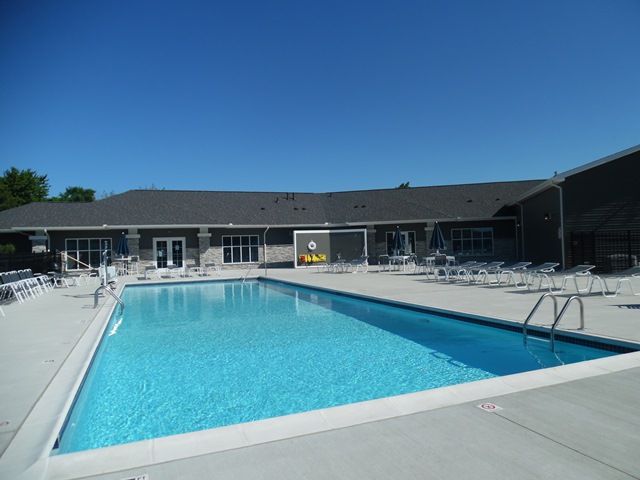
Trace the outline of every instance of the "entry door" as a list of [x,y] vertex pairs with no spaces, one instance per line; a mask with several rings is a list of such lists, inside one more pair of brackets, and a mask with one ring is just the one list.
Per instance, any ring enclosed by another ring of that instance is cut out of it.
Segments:
[[169,265],[175,265],[182,268],[184,262],[185,238],[156,238],[154,241],[154,256],[157,268],[165,268]]
[[[403,238],[405,247],[404,252],[406,255],[410,254],[415,253],[415,231],[402,231],[401,233]],[[393,251],[393,240],[395,232],[391,231],[386,233],[387,249],[388,254],[391,254]]]

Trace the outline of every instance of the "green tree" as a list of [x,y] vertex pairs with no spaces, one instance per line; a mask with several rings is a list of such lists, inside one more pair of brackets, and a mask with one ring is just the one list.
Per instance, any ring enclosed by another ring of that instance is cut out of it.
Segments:
[[410,182],[404,182],[406,183],[402,183],[397,187],[395,188],[399,189],[406,189],[410,188]]
[[52,198],[51,201],[66,202],[91,202],[95,201],[95,195],[96,191],[92,189],[87,189],[80,187],[76,186],[74,187],[67,187],[64,193]]
[[29,169],[25,170],[19,170],[15,167],[11,167],[10,169],[5,171],[3,176],[0,179],[0,211],[16,207],[33,202],[46,201],[49,191],[50,186],[46,175],[39,175],[34,171]]
[[0,254],[11,254],[15,253],[16,248],[15,247],[13,244],[9,244],[3,245],[0,244]]

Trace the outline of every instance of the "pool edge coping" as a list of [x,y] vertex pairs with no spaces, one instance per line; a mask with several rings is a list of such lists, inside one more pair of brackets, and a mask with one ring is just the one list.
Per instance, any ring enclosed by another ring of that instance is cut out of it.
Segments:
[[640,351],[572,364],[527,372],[362,402],[211,429],[91,450],[48,457],[48,471],[54,479],[64,480],[137,468],[242,448],[381,421],[511,394],[640,367]]
[[[63,480],[113,472],[184,459],[354,426],[432,410],[460,404],[615,372],[640,367],[640,351],[568,365],[539,370],[363,402],[223,427],[68,454],[51,455],[52,446],[66,418],[68,408],[77,393],[75,389],[62,400],[58,393],[61,381],[77,385],[81,382],[116,305],[114,299],[108,299],[95,316],[18,431],[0,461],[0,466],[9,468],[16,478],[38,471],[46,472],[47,477]],[[363,295],[346,293],[350,296],[381,301],[398,306],[415,305]],[[278,280],[278,282],[336,293],[334,290]],[[37,442],[26,442],[25,436],[39,437]],[[123,283],[117,290],[121,293],[127,283]],[[75,358],[84,353],[84,360]],[[430,311],[443,311],[435,308]]]

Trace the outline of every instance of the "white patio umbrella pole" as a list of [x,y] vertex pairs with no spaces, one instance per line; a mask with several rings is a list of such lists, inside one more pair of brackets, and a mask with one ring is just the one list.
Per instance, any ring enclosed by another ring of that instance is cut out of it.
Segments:
[[263,248],[265,275],[266,276],[268,275],[267,264],[267,250],[266,235],[270,227],[268,225],[267,227],[263,234]]

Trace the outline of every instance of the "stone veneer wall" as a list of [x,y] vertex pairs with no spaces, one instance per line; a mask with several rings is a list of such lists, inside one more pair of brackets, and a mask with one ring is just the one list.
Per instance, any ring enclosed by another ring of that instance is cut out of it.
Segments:
[[[188,248],[186,254],[186,263],[194,263],[199,266],[203,266],[207,263],[216,263],[222,268],[231,270],[236,269],[240,270],[245,269],[250,265],[264,268],[264,249],[262,245],[259,248],[259,262],[251,264],[222,264],[222,247],[218,246],[210,246],[209,237],[199,237],[199,248]],[[294,246],[290,244],[279,244],[277,245],[267,245],[267,250],[268,268],[294,268]],[[144,269],[144,267],[154,265],[153,253],[153,249],[147,249],[139,250],[137,239],[135,249],[130,245],[132,255],[138,254],[140,258],[140,268]]]
[[198,248],[187,248],[186,251],[185,263],[191,265],[195,264],[196,265],[200,265],[200,252]]
[[208,263],[221,263],[218,259],[218,261],[214,260],[212,256],[211,257],[207,256],[208,251],[210,246],[210,240],[211,234],[204,234],[200,233],[202,234],[198,234],[199,246],[198,253],[196,257],[197,262],[198,266],[202,266]]
[[[259,262],[251,264],[244,263],[240,264],[222,264],[222,247],[216,246],[210,246],[207,238],[206,243],[205,249],[201,251],[200,258],[200,266],[209,263],[215,263],[221,266],[221,268],[232,270],[233,269],[246,269],[250,265],[264,267],[264,248],[261,244],[259,248]],[[294,248],[293,245],[267,245],[267,252],[268,268],[289,268],[293,267]],[[201,248],[203,242],[201,238]]]
[[130,253],[130,255],[139,255],[139,251],[140,251],[139,245],[140,235],[127,235],[127,242],[129,247]]
[[[267,245],[267,259],[269,268],[290,268],[294,267],[294,246],[291,244],[281,245]],[[261,263],[262,261],[264,264],[263,251],[261,247]]]
[[200,265],[204,265],[207,263],[214,263],[222,267],[222,247],[211,247],[207,241],[206,247],[200,250]]

